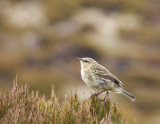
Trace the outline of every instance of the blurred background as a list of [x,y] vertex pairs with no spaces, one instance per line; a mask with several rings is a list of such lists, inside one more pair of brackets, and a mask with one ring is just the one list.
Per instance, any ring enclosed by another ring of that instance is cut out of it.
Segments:
[[52,85],[54,84],[56,95],[62,99],[69,92],[77,89],[78,94],[83,98],[88,97],[92,91],[89,89],[81,79],[80,74],[80,63],[74,59],[76,57],[91,57],[95,59],[101,64],[108,68],[111,72],[121,79],[124,84],[124,88],[131,93],[138,99],[133,103],[121,95],[110,95],[113,99],[115,98],[123,114],[124,118],[128,118],[130,123],[147,124],[160,124],[160,37],[160,1],[158,0],[103,0],[20,0],[0,0],[0,85],[1,89],[6,89],[10,88],[17,74],[19,84],[28,84],[32,90],[38,90],[42,96],[44,93],[46,97],[50,97]]

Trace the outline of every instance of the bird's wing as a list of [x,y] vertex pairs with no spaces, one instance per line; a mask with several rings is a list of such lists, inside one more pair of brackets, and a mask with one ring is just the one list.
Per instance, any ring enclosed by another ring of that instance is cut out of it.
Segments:
[[115,76],[111,73],[105,68],[102,66],[98,66],[93,70],[96,70],[92,73],[94,73],[99,77],[107,80],[108,79],[112,81],[120,87],[122,87],[123,83]]
[[112,74],[104,74],[94,73],[100,77],[105,78],[103,79],[108,79],[112,81],[120,87],[122,87],[123,83],[115,76]]

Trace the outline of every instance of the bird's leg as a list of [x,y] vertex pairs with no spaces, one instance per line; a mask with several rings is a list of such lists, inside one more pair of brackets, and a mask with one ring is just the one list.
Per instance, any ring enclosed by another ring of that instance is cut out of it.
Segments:
[[95,95],[96,96],[97,96],[106,91],[107,90],[104,90],[100,92]]
[[99,95],[107,90],[104,90],[98,93],[93,93],[95,94],[91,95],[90,99],[91,98],[94,96],[96,96],[98,100],[98,95]]
[[103,101],[105,102],[106,98],[106,96],[108,100],[109,92],[110,91],[107,91]]

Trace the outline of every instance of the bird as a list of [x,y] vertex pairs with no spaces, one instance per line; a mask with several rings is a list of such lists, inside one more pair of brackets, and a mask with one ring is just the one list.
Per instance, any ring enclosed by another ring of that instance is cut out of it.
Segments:
[[106,92],[106,94],[103,101],[105,100],[106,96],[110,95],[109,94],[109,92],[113,92],[117,93],[122,94],[131,100],[132,102],[135,101],[136,98],[131,94],[123,89],[122,84],[123,86],[123,83],[107,69],[103,66],[98,63],[98,62],[91,58],[87,57],[82,57],[84,58],[75,58],[80,61],[81,69],[81,75],[82,79],[86,84],[87,86],[96,92],[90,97],[95,96],[97,96],[104,92]]

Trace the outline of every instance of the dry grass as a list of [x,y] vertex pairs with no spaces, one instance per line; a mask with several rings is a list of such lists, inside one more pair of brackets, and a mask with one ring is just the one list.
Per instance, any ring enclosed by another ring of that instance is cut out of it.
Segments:
[[109,99],[104,102],[100,102],[95,100],[95,98],[94,98],[87,100],[83,100],[83,101],[78,98],[77,94],[72,94],[71,92],[71,95],[66,97],[64,101],[60,103],[58,99],[54,94],[53,90],[52,89],[52,94],[50,99],[47,100],[45,97],[38,96],[38,92],[29,92],[29,89],[27,85],[23,86],[18,86],[16,80],[12,88],[7,91],[0,91],[0,123],[6,124],[17,123],[19,124],[24,123],[30,124],[31,123],[35,123],[33,124],[40,123],[44,123],[65,124],[118,124],[122,124],[126,123],[126,122],[122,120],[121,114],[120,114],[116,105],[111,103]]

